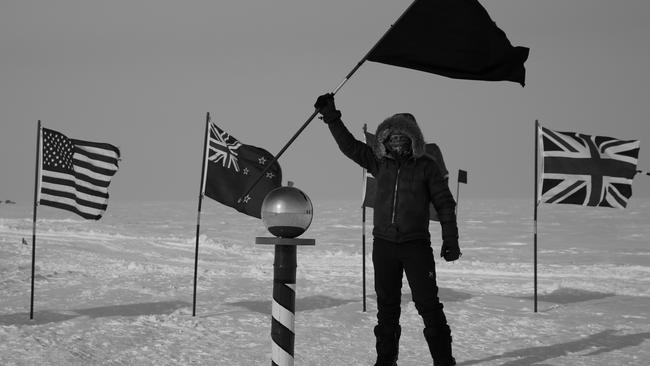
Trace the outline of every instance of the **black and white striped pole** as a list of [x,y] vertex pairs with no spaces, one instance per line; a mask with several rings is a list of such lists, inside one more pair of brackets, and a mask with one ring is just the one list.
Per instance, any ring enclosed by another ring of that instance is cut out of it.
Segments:
[[275,245],[272,312],[271,328],[272,350],[272,366],[294,366],[295,323],[295,295],[297,256],[297,245],[315,245],[315,240],[297,238],[310,226],[313,216],[313,207],[311,201],[301,190],[294,188],[291,181],[288,186],[275,189],[266,196],[262,205],[262,219],[269,231],[275,237],[256,237],[255,244]]

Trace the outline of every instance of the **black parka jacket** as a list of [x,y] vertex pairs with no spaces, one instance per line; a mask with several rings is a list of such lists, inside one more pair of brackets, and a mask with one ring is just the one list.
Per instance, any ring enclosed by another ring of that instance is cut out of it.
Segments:
[[[339,119],[328,124],[329,128],[341,151],[348,157],[367,170],[375,177],[377,187],[373,215],[373,237],[399,243],[416,240],[430,240],[429,225],[429,203],[432,202],[438,214],[442,230],[442,240],[457,240],[458,234],[455,211],[455,202],[439,165],[429,156],[424,154],[425,146],[421,131],[414,119],[400,118],[396,115],[383,121],[377,129],[375,146],[371,147],[356,139]],[[410,137],[412,142],[413,156],[405,161],[399,162],[386,153],[383,142],[393,132],[400,132]]]

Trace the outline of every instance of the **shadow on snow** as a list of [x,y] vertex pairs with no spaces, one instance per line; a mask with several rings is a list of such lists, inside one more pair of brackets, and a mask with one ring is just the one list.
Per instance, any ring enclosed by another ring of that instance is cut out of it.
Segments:
[[[323,309],[339,306],[354,302],[361,302],[361,299],[339,299],[322,295],[317,295],[296,299],[296,312]],[[266,314],[271,314],[271,300],[252,300],[250,301],[241,301],[225,303],[229,305],[241,307],[256,312]],[[439,288],[439,296],[442,302],[465,301],[473,296],[470,294],[445,288]],[[402,294],[402,303],[407,303],[410,299],[410,293],[407,292]],[[376,295],[367,295],[367,298],[376,299]]]
[[470,360],[458,363],[458,366],[468,366],[496,360],[514,358],[514,360],[505,362],[500,366],[541,366],[541,362],[571,354],[589,351],[581,356],[593,356],[612,351],[629,347],[641,345],[644,341],[650,339],[650,332],[618,335],[616,330],[609,329],[589,336],[585,338],[573,341],[546,346],[531,347],[507,352],[500,355],[474,360]]
[[[353,302],[357,302],[360,300],[340,299],[334,298],[322,295],[316,295],[307,297],[296,299],[296,312],[301,311],[306,311],[322,309],[338,306]],[[271,314],[271,300],[262,300],[260,301],[242,301],[226,303],[228,305],[239,306],[255,312],[266,314]]]
[[[559,304],[567,304],[580,302],[601,299],[617,295],[613,293],[606,293],[570,288],[560,288],[550,293],[538,295],[538,301]],[[526,296],[522,297],[514,297],[520,299],[532,300],[533,296]]]
[[36,311],[32,320],[29,319],[29,313],[17,313],[4,315],[0,315],[0,325],[6,326],[11,325],[38,325],[56,322],[60,322],[79,317],[86,316],[92,318],[97,318],[117,316],[133,316],[169,314],[181,308],[191,306],[191,304],[183,301],[163,301],[161,302],[151,302],[106,306],[82,309],[76,309],[64,312],[42,311]]

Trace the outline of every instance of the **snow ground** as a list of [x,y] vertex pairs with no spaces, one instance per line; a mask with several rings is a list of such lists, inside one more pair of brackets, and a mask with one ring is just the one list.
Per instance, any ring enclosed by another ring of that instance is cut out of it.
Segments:
[[[252,244],[253,237],[266,235],[254,222],[229,216],[201,235],[197,306],[197,317],[192,317],[194,242],[191,219],[186,222],[164,219],[131,226],[123,219],[96,224],[92,228],[77,219],[39,222],[35,286],[35,320],[29,320],[31,246],[21,244],[22,238],[31,238],[31,221],[26,216],[5,214],[0,223],[0,365],[266,365],[270,363],[270,303],[273,267],[273,249]],[[464,258],[458,263],[437,262],[440,293],[453,333],[455,355],[460,366],[626,365],[643,366],[650,364],[650,298],[644,290],[650,282],[648,265],[621,266],[601,263],[590,267],[578,262],[572,270],[541,267],[539,312],[534,313],[530,290],[530,265],[522,262],[501,268],[495,263],[484,263],[479,246],[466,246]],[[327,241],[344,243],[359,231],[355,225],[343,225],[348,218],[336,218],[336,210],[331,211],[309,231],[317,238],[317,246],[298,248],[295,365],[371,365],[374,359],[375,300],[372,289],[372,267],[368,258],[367,311],[362,312],[361,253],[334,245],[327,247]],[[432,365],[421,333],[422,323],[411,301],[406,282],[403,296],[402,335],[399,364],[406,366]],[[619,278],[620,291],[606,273],[597,273],[609,270]],[[211,220],[219,213],[206,213]],[[178,226],[187,230],[178,235]]]

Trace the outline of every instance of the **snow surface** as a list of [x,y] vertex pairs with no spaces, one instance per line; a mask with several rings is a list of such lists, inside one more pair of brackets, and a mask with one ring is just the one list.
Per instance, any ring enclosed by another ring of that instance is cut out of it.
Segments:
[[[272,246],[254,245],[255,236],[269,236],[262,223],[209,200],[203,206],[199,256],[197,316],[192,316],[193,275],[195,246],[196,202],[112,203],[106,217],[97,222],[85,221],[66,212],[39,206],[36,248],[35,319],[29,320],[31,268],[32,209],[27,205],[0,205],[0,365],[270,365],[270,305],[274,256]],[[650,201],[633,199],[626,210],[543,205],[539,207],[538,312],[533,312],[533,266],[532,203],[525,200],[468,200],[459,206],[462,258],[451,264],[437,259],[438,284],[454,339],[454,352],[459,365],[650,365]],[[374,358],[375,303],[371,259],[371,222],[367,223],[367,311],[363,312],[361,230],[361,214],[358,202],[315,202],[314,223],[303,237],[316,239],[316,247],[298,247],[295,365],[372,365]],[[411,301],[407,281],[403,281],[402,331],[399,365],[432,365],[422,334],[422,322]],[[439,247],[439,224],[431,223],[434,249]]]

